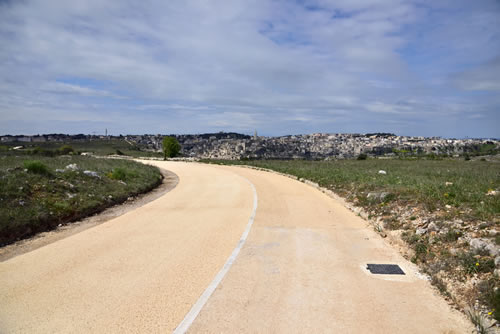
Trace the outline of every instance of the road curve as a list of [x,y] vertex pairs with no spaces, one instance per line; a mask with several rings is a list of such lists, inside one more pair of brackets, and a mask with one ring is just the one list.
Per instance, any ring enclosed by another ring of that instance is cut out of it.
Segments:
[[[189,328],[192,333],[305,333],[470,333],[470,326],[463,316],[450,308],[428,284],[416,275],[415,268],[367,227],[366,223],[332,199],[309,186],[279,175],[236,167],[220,167],[186,163],[156,162],[161,166],[176,173],[180,179],[178,186],[164,196],[140,208],[108,222],[54,243],[0,263],[0,333],[165,333],[174,330],[212,281],[236,246],[247,224],[253,208],[253,191],[246,179],[256,186],[259,204],[253,227],[236,260]],[[371,276],[364,268],[367,263],[398,263],[406,273],[404,277]]]

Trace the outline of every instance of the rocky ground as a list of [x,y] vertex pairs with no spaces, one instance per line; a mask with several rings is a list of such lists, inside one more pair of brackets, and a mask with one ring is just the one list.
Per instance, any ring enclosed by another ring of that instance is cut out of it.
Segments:
[[[498,319],[500,315],[499,269],[500,263],[500,235],[498,229],[499,219],[491,221],[470,221],[459,219],[447,220],[451,207],[444,212],[440,210],[432,213],[417,204],[412,207],[401,206],[395,201],[383,210],[370,210],[364,214],[383,237],[388,236],[393,244],[397,244],[402,253],[413,262],[418,264],[427,275],[431,281],[447,299],[466,312],[475,312],[483,317],[487,327],[494,326],[498,328]],[[353,204],[359,202],[354,199]]]

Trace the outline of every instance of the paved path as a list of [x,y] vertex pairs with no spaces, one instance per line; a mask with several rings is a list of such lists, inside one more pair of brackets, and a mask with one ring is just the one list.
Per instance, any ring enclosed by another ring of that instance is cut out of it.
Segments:
[[[402,258],[377,235],[366,227],[366,223],[332,199],[309,186],[275,174],[235,167],[220,167],[183,163],[157,163],[179,175],[180,181],[176,188],[157,200],[113,220],[30,252],[0,263],[0,333],[168,333],[176,328],[212,281],[236,246],[249,220],[253,207],[253,190],[247,179],[256,186],[258,197],[258,210],[253,227],[235,262],[195,319],[188,331],[195,333],[469,333],[471,329],[462,315],[454,311],[422,280],[415,275],[413,266]],[[408,275],[395,277],[373,276],[364,269],[367,262],[399,264]]]

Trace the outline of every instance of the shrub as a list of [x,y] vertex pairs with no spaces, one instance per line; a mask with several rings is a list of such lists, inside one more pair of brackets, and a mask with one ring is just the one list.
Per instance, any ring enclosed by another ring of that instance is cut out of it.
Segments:
[[124,181],[127,179],[127,171],[125,168],[117,167],[118,168],[115,168],[107,175],[112,179]]
[[357,160],[365,160],[367,159],[367,155],[363,153],[361,154],[359,154],[357,158]]
[[30,153],[34,155],[40,155],[49,157],[53,157],[57,154],[56,153],[55,151],[42,148],[38,147],[35,147]]
[[37,161],[25,161],[24,163],[24,167],[26,168],[28,172],[36,174],[45,175],[49,175],[51,174],[47,166],[42,163],[43,162]]
[[74,153],[74,149],[69,145],[64,145],[59,148],[59,154],[63,155],[67,155],[68,154]]
[[458,254],[459,261],[467,274],[473,274],[483,272],[483,273],[492,272],[495,268],[494,260],[490,258],[484,257],[476,258],[473,252],[469,252],[467,253],[462,253]]
[[168,136],[165,136],[163,140],[163,145],[164,159],[168,158],[167,157],[171,158],[175,157],[179,154],[180,150],[181,147],[176,138]]

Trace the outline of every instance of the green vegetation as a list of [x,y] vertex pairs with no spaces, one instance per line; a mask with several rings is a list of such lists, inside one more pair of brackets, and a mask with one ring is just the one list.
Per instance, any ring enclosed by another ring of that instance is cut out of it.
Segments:
[[36,156],[36,160],[31,160],[31,156],[22,156],[0,155],[0,245],[4,245],[39,232],[49,230],[61,224],[76,220],[100,211],[105,208],[124,201],[129,197],[149,191],[161,183],[162,177],[158,168],[141,164],[133,161],[118,159],[107,159],[70,155],[65,155],[50,157],[40,155]]
[[[41,143],[9,142],[5,143],[0,149],[1,155],[11,155],[15,156],[24,155],[39,155],[51,157],[62,155],[78,155],[84,152],[100,156],[115,155],[125,155],[135,157],[161,157],[163,153],[148,151],[142,147],[128,142],[124,139],[93,139],[91,140],[74,140],[63,142],[39,142]],[[23,148],[18,150],[11,150],[17,146],[23,146]]]
[[470,320],[473,324],[475,328],[476,333],[481,334],[488,334],[493,333],[493,328],[492,330],[493,325],[489,324],[487,321],[480,312],[476,310],[473,306],[469,306],[468,311],[467,309],[466,313]]
[[28,172],[36,174],[45,175],[49,176],[51,173],[46,165],[44,164],[39,161],[24,161],[24,166]]
[[[497,219],[500,215],[500,196],[487,196],[488,191],[500,188],[500,163],[493,161],[466,161],[460,159],[427,160],[373,159],[366,160],[308,161],[301,160],[287,161],[275,161],[256,160],[244,161],[204,161],[206,162],[241,165],[249,165],[273,170],[313,181],[368,209],[380,212],[387,211],[387,205],[393,202],[399,205],[412,206],[422,206],[430,212],[434,212],[438,209],[450,219],[454,217],[476,220],[488,220]],[[388,193],[382,203],[371,200],[367,197],[371,193]],[[379,170],[384,170],[388,174],[379,174]]]
[[357,158],[357,160],[367,160],[367,154],[359,154]]
[[179,153],[181,148],[179,143],[176,138],[168,136],[165,136],[162,143],[163,145],[164,159],[166,160],[167,157],[171,158],[176,157]]
[[119,167],[115,167],[107,176],[110,178],[115,180],[126,181],[131,180],[137,177],[137,173],[134,171],[125,168]]

